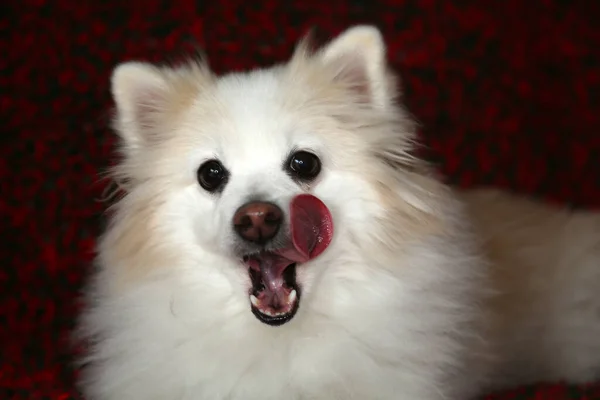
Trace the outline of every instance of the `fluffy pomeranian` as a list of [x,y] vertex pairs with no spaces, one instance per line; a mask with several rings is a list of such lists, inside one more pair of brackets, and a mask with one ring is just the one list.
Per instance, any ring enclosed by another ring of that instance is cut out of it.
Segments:
[[115,130],[119,133],[122,159],[113,174],[126,193],[114,206],[109,225],[98,246],[97,268],[85,292],[86,305],[76,335],[87,343],[79,386],[88,400],[388,400],[463,400],[509,386],[548,381],[590,382],[600,377],[600,213],[570,211],[491,189],[464,191],[445,185],[425,162],[415,156],[415,124],[399,101],[396,78],[388,66],[383,38],[375,26],[354,26],[315,51],[302,39],[288,62],[268,68],[216,76],[202,60],[169,67],[130,61],[117,66],[112,75],[112,92],[116,106]]

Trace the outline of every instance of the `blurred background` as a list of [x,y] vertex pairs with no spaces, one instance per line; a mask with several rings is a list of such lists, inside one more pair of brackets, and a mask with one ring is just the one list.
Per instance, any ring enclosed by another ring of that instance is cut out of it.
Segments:
[[[98,176],[113,160],[114,137],[108,126],[112,110],[108,81],[113,66],[125,60],[176,61],[203,47],[215,72],[247,69],[285,60],[292,52],[295,41],[313,27],[324,41],[354,23],[372,23],[381,28],[389,45],[389,60],[401,76],[405,101],[421,125],[422,155],[435,163],[448,182],[464,186],[490,184],[577,207],[600,207],[600,0],[550,0],[506,1],[448,0],[254,1],[232,0],[210,1],[88,1],[4,0],[0,6],[0,214],[0,399],[77,399],[65,338],[77,310],[76,296],[93,256],[94,239],[102,229],[104,205],[100,200],[106,184]],[[558,382],[486,397],[496,400],[600,399],[600,385],[569,387]]]

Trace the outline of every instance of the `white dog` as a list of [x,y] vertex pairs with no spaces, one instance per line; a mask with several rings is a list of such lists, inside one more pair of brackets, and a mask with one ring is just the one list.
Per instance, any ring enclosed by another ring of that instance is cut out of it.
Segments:
[[497,388],[543,381],[586,382],[600,377],[600,214],[563,210],[492,190],[462,192],[442,184],[424,161],[414,157],[415,125],[397,101],[396,82],[387,65],[384,42],[377,28],[361,25],[348,30],[314,53],[303,40],[289,62],[271,68],[216,76],[200,61],[177,67],[158,67],[133,61],[117,66],[112,77],[112,91],[117,108],[116,129],[120,136],[123,159],[113,174],[127,192],[115,207],[110,226],[100,242],[96,273],[86,292],[88,303],[80,321],[79,334],[89,344],[80,387],[89,400],[310,400],[390,399],[401,400],[463,400]]

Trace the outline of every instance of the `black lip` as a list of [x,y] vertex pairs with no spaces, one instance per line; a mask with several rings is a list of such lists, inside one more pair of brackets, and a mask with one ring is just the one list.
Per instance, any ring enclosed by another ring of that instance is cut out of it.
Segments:
[[288,322],[293,319],[296,314],[299,307],[300,297],[298,288],[294,288],[297,293],[297,298],[294,305],[293,309],[288,313],[284,315],[276,316],[271,316],[261,313],[255,306],[251,305],[251,310],[255,317],[260,321],[268,325],[276,327],[284,324]]

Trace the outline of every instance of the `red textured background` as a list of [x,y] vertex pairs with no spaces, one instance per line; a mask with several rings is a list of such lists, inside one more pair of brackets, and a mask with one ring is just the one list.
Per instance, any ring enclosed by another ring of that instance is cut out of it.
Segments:
[[[600,1],[529,0],[495,1],[468,0],[374,1],[282,1],[132,1],[125,5],[115,1],[7,0],[0,5],[0,106],[1,112],[0,183],[0,399],[76,399],[72,386],[73,378],[63,340],[64,334],[72,325],[76,307],[74,299],[92,255],[94,238],[101,229],[103,205],[97,201],[104,185],[95,183],[99,172],[111,162],[112,135],[106,127],[111,105],[107,82],[112,67],[119,61],[134,58],[157,60],[177,58],[197,45],[205,48],[216,71],[264,65],[287,57],[295,40],[311,26],[317,26],[322,37],[333,35],[354,22],[371,22],[380,26],[388,39],[391,63],[402,73],[407,101],[423,125],[422,134],[426,156],[437,162],[449,180],[465,186],[488,183],[581,206],[600,206],[600,26]],[[556,384],[521,390],[488,398],[498,400],[600,399],[600,385],[576,388]]]

